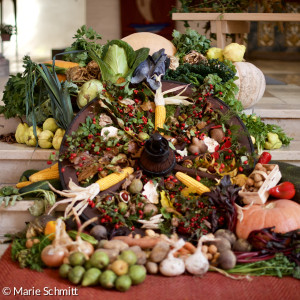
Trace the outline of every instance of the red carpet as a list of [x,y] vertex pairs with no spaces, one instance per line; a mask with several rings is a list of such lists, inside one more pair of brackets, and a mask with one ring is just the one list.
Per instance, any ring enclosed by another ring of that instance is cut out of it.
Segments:
[[[134,286],[128,291],[124,293],[105,290],[99,287],[91,287],[87,288],[79,287],[77,295],[69,296],[59,296],[63,289],[70,294],[75,287],[66,280],[59,278],[57,270],[51,269],[47,269],[42,272],[38,272],[25,269],[20,269],[17,263],[10,261],[10,247],[0,260],[0,299],[54,299],[76,299],[123,300],[121,299],[140,300],[148,299],[155,300],[197,300],[202,299],[209,300],[220,299],[225,300],[230,299],[234,300],[238,299],[253,300],[293,300],[300,299],[300,281],[292,278],[285,278],[281,279],[273,277],[253,277],[253,281],[241,280],[233,280],[218,274],[210,272],[203,278],[199,278],[187,275],[171,278],[159,276],[148,276],[144,283],[138,286]],[[39,296],[37,291],[34,296],[25,296],[25,289],[39,289],[42,296]],[[8,296],[2,295],[10,290],[4,288],[9,287],[12,293]],[[23,295],[21,295],[21,288],[23,288]],[[56,293],[56,296],[49,295]]]

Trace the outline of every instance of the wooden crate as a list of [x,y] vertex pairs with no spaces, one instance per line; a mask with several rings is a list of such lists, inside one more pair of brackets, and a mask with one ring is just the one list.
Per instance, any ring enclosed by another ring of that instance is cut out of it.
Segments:
[[243,202],[246,204],[264,204],[267,200],[269,196],[269,194],[268,190],[272,188],[277,185],[281,178],[281,173],[279,169],[278,165],[274,165],[274,169],[268,175],[264,172],[258,171],[252,171],[254,172],[249,175],[249,178],[255,172],[265,177],[265,180],[263,184],[257,192],[250,192],[245,190],[245,185],[243,186],[241,192],[240,190],[239,195],[243,198]]

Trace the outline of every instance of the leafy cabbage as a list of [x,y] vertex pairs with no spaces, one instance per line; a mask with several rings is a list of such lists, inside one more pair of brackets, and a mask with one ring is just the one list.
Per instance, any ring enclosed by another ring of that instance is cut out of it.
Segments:
[[91,48],[88,49],[89,55],[99,64],[101,72],[102,79],[105,81],[109,81],[114,84],[119,84],[124,85],[129,82],[136,67],[148,57],[149,52],[149,48],[141,48],[135,51],[133,49],[129,44],[123,41],[119,40],[112,40],[105,45],[102,50],[101,57]]

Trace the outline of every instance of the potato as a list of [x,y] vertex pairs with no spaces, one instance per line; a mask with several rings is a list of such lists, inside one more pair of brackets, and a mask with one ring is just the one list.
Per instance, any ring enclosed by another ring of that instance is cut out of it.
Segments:
[[124,242],[120,240],[109,240],[111,241],[107,241],[103,244],[103,248],[108,249],[116,249],[120,252],[128,248],[130,246]]
[[254,185],[254,180],[251,178],[247,178],[246,182],[247,186],[251,187],[252,186]]
[[149,274],[157,274],[158,272],[158,265],[154,262],[148,261],[145,266],[146,266],[146,269]]
[[255,182],[254,187],[259,188],[263,185],[263,181],[257,181],[259,182]]
[[263,177],[259,174],[254,174],[253,178],[255,182],[258,182],[263,180]]
[[152,250],[150,256],[150,260],[157,263],[162,261],[167,255],[170,249],[170,248],[169,244],[163,241],[162,241],[157,244],[156,245]]

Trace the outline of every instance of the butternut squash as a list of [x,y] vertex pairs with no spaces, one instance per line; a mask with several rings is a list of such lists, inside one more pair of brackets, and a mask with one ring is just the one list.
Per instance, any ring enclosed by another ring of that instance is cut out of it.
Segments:
[[[66,69],[79,66],[79,64],[74,62],[65,61],[61,60],[55,60],[55,66]],[[66,79],[66,74],[58,73],[57,76],[60,82],[65,81]],[[53,64],[53,61],[51,60],[47,61],[45,61],[44,64]]]

